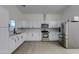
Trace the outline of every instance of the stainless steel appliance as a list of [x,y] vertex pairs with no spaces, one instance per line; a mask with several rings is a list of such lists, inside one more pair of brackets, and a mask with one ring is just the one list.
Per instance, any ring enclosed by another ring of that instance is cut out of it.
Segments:
[[41,24],[41,28],[45,28],[45,29],[49,28],[49,25],[47,24]]
[[42,32],[41,30],[42,36],[42,41],[49,41],[49,31],[47,30],[49,27],[49,25],[47,24],[41,24]]
[[49,32],[45,30],[40,32],[42,32],[42,41],[49,41]]
[[61,45],[62,45],[66,48],[79,48],[79,22],[77,21],[70,21],[62,23],[59,37],[61,39],[59,41]]
[[67,24],[63,23],[62,23],[60,28],[59,35],[59,42],[63,47],[67,48],[67,45],[65,40],[66,40],[64,31],[65,29],[65,25]]

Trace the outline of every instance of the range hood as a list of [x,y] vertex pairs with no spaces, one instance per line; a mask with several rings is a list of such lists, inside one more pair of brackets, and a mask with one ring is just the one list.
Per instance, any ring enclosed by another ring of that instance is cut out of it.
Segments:
[[44,12],[43,16],[43,20],[45,24],[46,18],[46,14]]

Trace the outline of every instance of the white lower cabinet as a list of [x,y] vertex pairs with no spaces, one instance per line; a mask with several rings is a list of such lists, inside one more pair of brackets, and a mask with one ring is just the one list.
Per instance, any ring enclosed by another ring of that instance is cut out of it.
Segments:
[[37,29],[31,29],[33,30],[28,30],[30,31],[26,32],[26,36],[25,41],[41,41],[41,31]]
[[29,33],[27,33],[27,41],[32,41],[33,39],[33,35],[32,31],[29,31]]
[[15,49],[15,45],[16,41],[15,36],[13,36],[9,38],[9,48],[11,54]]
[[9,50],[11,54],[16,48],[17,48],[24,42],[24,38],[23,34],[20,34],[12,36],[9,38]]
[[23,34],[18,35],[15,37],[17,37],[16,44],[16,48],[20,46],[24,41],[24,39]]
[[20,44],[20,35],[18,35],[16,36],[17,40],[16,38],[15,48],[17,48]]
[[58,33],[56,32],[50,32],[49,35],[49,40],[52,41],[57,41],[59,37],[58,38]]
[[34,41],[41,41],[41,32],[38,30],[32,33],[32,37]]

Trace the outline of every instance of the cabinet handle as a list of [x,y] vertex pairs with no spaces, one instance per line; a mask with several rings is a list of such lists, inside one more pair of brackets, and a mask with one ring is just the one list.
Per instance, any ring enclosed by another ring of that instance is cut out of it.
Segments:
[[34,36],[34,34],[31,35]]
[[18,41],[19,39],[19,37],[17,36]]
[[19,38],[18,39],[19,41]]
[[15,41],[16,43],[16,38]]
[[21,36],[21,40],[23,37],[24,36]]
[[14,40],[14,38],[11,39]]

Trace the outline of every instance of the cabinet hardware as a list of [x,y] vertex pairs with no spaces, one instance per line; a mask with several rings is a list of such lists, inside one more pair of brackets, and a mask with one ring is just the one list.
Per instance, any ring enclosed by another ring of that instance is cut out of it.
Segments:
[[14,38],[11,39],[14,40]]
[[18,41],[19,39],[19,37],[17,36]]
[[34,34],[31,35],[34,36]]
[[24,36],[21,36],[21,40],[23,37]]
[[15,41],[16,43],[16,38]]
[[18,39],[19,41],[19,38]]

